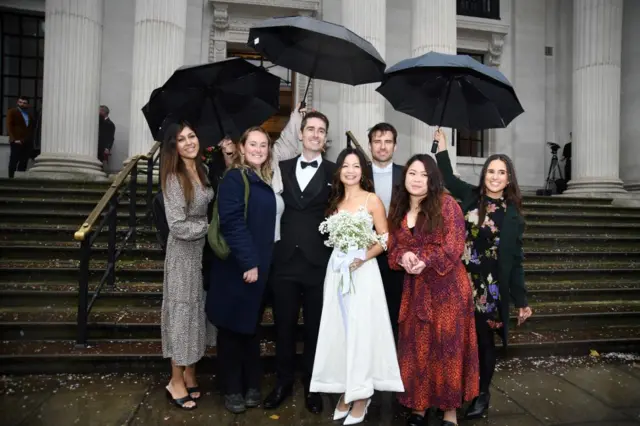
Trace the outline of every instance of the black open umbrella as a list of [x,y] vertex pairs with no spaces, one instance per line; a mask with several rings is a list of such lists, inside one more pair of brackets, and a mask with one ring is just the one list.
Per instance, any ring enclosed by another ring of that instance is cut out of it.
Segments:
[[336,24],[304,16],[292,16],[294,17],[271,18],[260,23],[250,29],[248,44],[271,62],[307,76],[311,79],[319,79],[354,85],[377,82],[382,80],[385,67],[385,62],[371,43],[344,27]]
[[279,110],[280,79],[263,68],[256,66],[241,58],[232,58],[222,61],[194,66],[185,66],[176,70],[163,86],[153,91],[148,102],[142,109],[152,134],[156,140],[163,140],[162,132],[169,123],[185,120],[194,126],[203,145],[215,145],[226,135],[237,138],[249,127],[261,124]]
[[[505,127],[516,117],[524,111],[509,80],[498,70],[482,64],[466,55],[452,55],[430,52],[421,56],[404,60],[386,70],[381,86],[375,89],[384,96],[396,110],[407,114],[430,125],[472,130],[480,130]],[[437,152],[437,142],[433,141],[432,152]]]

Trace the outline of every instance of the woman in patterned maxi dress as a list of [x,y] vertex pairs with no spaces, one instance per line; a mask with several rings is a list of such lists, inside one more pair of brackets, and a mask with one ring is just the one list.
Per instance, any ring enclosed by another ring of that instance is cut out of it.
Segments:
[[465,235],[464,219],[460,208],[451,196],[444,194],[442,177],[433,159],[422,153],[411,158],[404,169],[404,185],[399,188],[390,207],[389,222],[391,233],[389,244],[389,267],[406,271],[399,318],[399,336],[398,353],[405,392],[398,395],[399,402],[413,411],[408,421],[409,426],[423,425],[426,408],[436,407],[444,411],[443,426],[456,426],[456,408],[478,395],[478,359],[473,312],[473,301],[471,287],[461,257],[464,249]]
[[171,359],[172,371],[170,383],[166,386],[167,395],[173,403],[184,409],[196,408],[195,400],[200,397],[195,375],[195,363],[204,355],[206,334],[203,287],[201,270],[203,249],[208,226],[207,217],[207,206],[214,193],[208,185],[206,170],[201,161],[199,141],[191,126],[184,123],[168,127],[161,155],[161,183],[169,232],[164,269],[163,296],[161,325],[163,356]]

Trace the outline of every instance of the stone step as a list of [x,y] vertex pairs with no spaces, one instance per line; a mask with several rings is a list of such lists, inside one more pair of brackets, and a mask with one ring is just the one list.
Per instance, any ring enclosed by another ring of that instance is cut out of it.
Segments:
[[[526,325],[531,331],[538,332],[569,329],[573,330],[582,329],[592,330],[640,325],[640,301],[608,300],[577,303],[556,302],[530,303],[534,314]],[[55,302],[43,307],[15,306],[4,306],[0,308],[0,330],[2,334],[2,340],[63,340],[75,338],[77,308],[73,306],[57,306]],[[160,299],[146,307],[101,306],[97,303],[92,310],[89,319],[89,335],[91,339],[144,339],[160,337]],[[272,340],[276,339],[271,308],[267,307],[263,316],[260,331],[261,338]],[[516,325],[517,317],[513,314],[510,320],[513,329]],[[298,323],[302,324],[301,316]]]
[[[73,239],[74,234],[78,229],[81,224],[35,224],[31,223],[13,224],[0,223],[0,241],[9,241],[14,240],[23,241],[27,238],[31,241],[47,242],[54,243],[76,243]],[[156,243],[157,241],[155,228],[150,228],[146,222],[136,228],[136,241],[141,242]],[[117,241],[121,241],[128,231],[128,226],[117,226]],[[95,242],[106,243],[108,238],[107,228],[105,226]]]
[[[633,261],[640,261],[640,246],[630,248],[614,249],[606,247],[596,247],[589,250],[584,250],[580,247],[573,247],[568,250],[543,248],[536,250],[525,250],[525,262],[540,262],[544,261],[561,262],[583,262],[616,261],[622,262]],[[67,260],[80,258],[79,243],[75,241],[61,242],[51,242],[43,241],[36,244],[29,241],[0,241],[0,255],[3,259],[26,260],[52,259]],[[147,261],[164,261],[165,255],[157,243],[143,242],[128,244],[120,259],[124,261],[142,260]],[[92,248],[92,259],[100,261],[106,261],[108,254],[108,245],[104,243],[96,243]]]
[[[27,209],[4,208],[0,208],[0,222],[7,224],[23,224],[30,223],[64,225],[73,225],[80,226],[90,213],[91,209],[87,211],[53,210],[39,210],[35,208]],[[124,208],[117,212],[117,224],[123,226],[128,224],[129,215],[127,210]],[[141,211],[137,211],[137,217],[138,223],[143,224],[146,208]]]
[[[576,281],[564,282],[560,281],[550,282],[527,280],[528,298],[531,303],[538,303],[564,301],[568,303],[613,300],[640,300],[640,276],[633,280],[608,280]],[[40,307],[44,306],[63,307],[77,307],[77,298],[78,286],[77,282],[50,281],[40,282],[6,282],[0,283],[0,307]],[[160,307],[162,297],[162,282],[124,282],[118,281],[113,289],[105,286],[96,302],[96,306],[107,307],[125,307],[129,308],[148,307]],[[90,284],[89,290],[91,298],[96,287],[96,282]]]
[[613,199],[609,198],[586,198],[588,197],[580,198],[556,196],[550,197],[546,196],[524,195],[523,198],[523,204],[528,205],[552,205],[573,206],[577,205],[592,206],[611,206]]
[[632,215],[637,216],[640,212],[640,208],[636,207],[605,205],[593,205],[578,203],[570,203],[542,204],[529,202],[525,200],[523,203],[523,211],[524,215],[547,214],[553,213],[577,215],[595,215],[599,214],[604,216],[615,215]]
[[525,227],[527,233],[538,234],[555,234],[591,236],[608,237],[627,236],[640,237],[640,221],[630,221],[626,222],[614,221],[603,223],[596,223],[586,219],[576,219],[570,221],[566,220],[527,220]]
[[627,223],[625,222],[636,223],[640,223],[640,209],[629,209],[629,211],[622,212],[610,210],[609,208],[597,208],[596,211],[565,211],[560,208],[551,207],[546,211],[538,209],[524,209],[524,218],[526,223],[533,221],[546,222],[559,221],[563,222],[575,220],[584,221],[588,221],[594,224],[607,224],[612,222]]
[[[78,348],[73,340],[51,341],[0,341],[0,374],[14,374],[29,373],[33,374],[119,372],[147,372],[151,371],[166,372],[167,362],[163,357],[160,339],[132,340],[92,340],[87,348]],[[640,326],[617,328],[605,328],[594,333],[583,330],[561,331],[552,331],[541,333],[529,331],[525,327],[511,331],[507,356],[512,357],[524,356],[575,355],[587,355],[591,349],[600,352],[637,352],[640,348]],[[261,353],[265,371],[273,371],[274,367],[275,344],[271,341],[261,341]],[[198,370],[201,374],[216,371],[216,347],[209,347],[204,358],[198,365]],[[297,349],[298,357],[302,351],[302,345],[298,344]]]
[[[79,214],[84,214],[89,215],[98,203],[90,200],[55,198],[25,198],[15,199],[4,197],[0,197],[0,208],[4,211],[15,209],[20,211],[37,209],[41,210],[62,211],[67,211]],[[118,212],[128,212],[129,204],[129,197],[122,197],[118,204]],[[136,201],[136,210],[138,214],[146,214],[147,204],[142,198]]]
[[[633,261],[615,261],[611,262],[603,261],[595,263],[579,262],[535,262],[525,261],[525,274],[528,280],[569,280],[576,281],[587,275],[591,278],[598,279],[607,279],[625,277],[636,278],[640,277],[640,265]],[[43,260],[29,261],[0,259],[0,274],[5,280],[26,282],[39,281],[63,280],[68,282],[77,280],[79,260]],[[163,263],[159,261],[127,261],[118,262],[116,273],[118,279],[126,281],[161,281],[163,276]],[[91,261],[90,266],[90,279],[101,277],[106,266],[104,261]]]

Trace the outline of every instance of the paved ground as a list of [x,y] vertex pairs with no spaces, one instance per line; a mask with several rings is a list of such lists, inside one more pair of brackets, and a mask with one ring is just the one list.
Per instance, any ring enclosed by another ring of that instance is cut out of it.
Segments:
[[[106,375],[78,375],[1,377],[0,382],[0,424],[4,426],[67,425],[222,425],[274,426],[285,425],[340,425],[329,418],[337,398],[325,395],[325,412],[319,416],[310,415],[305,409],[299,386],[295,397],[279,410],[265,411],[259,408],[240,415],[229,414],[224,409],[213,378],[202,378],[201,385],[208,391],[195,412],[181,412],[166,401],[163,387],[167,378],[161,375],[110,374]],[[640,425],[640,356],[615,356],[596,358],[556,358],[513,360],[502,364],[496,375],[492,392],[492,406],[489,419],[472,422],[460,422],[465,425],[580,425],[625,426]],[[404,414],[394,408],[393,399],[389,394],[376,394],[365,424],[379,426],[400,426],[405,424]],[[266,376],[264,386],[265,392],[273,382],[273,377]],[[434,418],[430,425],[438,424]]]

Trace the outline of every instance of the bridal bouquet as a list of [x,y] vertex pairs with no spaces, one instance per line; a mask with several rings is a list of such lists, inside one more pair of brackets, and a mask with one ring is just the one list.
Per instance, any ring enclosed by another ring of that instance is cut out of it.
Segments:
[[332,259],[332,265],[334,270],[342,275],[340,284],[343,294],[350,293],[353,289],[350,270],[351,263],[356,259],[365,260],[367,249],[378,242],[386,250],[388,234],[378,235],[372,228],[370,215],[363,209],[355,213],[345,212],[339,212],[325,219],[320,225],[319,230],[321,234],[329,234],[328,240],[324,242],[326,246],[335,248],[338,252]]

